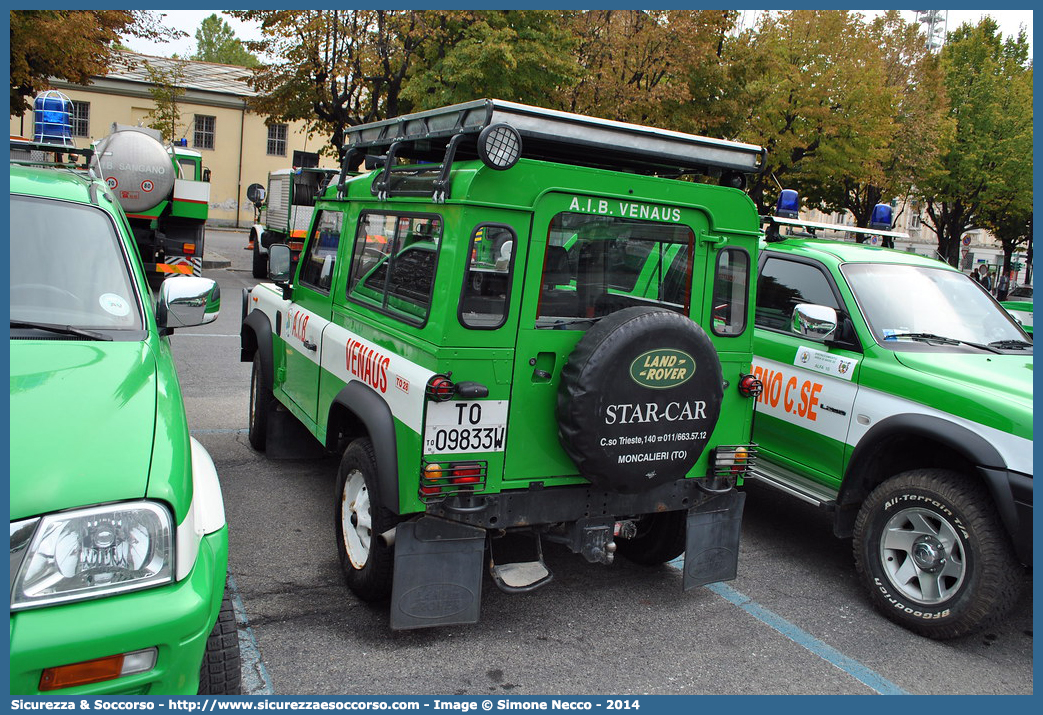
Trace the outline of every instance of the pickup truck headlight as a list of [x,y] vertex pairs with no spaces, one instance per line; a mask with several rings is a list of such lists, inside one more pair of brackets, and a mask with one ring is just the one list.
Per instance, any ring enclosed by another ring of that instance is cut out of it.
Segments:
[[174,571],[173,556],[172,517],[167,509],[153,502],[126,502],[54,514],[11,524],[11,610],[16,610],[90,599],[170,583]]

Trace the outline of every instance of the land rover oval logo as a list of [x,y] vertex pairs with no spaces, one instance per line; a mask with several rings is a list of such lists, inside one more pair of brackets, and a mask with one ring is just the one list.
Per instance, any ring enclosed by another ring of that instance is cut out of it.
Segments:
[[693,358],[683,351],[667,348],[663,348],[646,352],[636,358],[631,365],[630,374],[635,383],[652,389],[666,389],[682,384],[691,378],[695,371],[695,362]]

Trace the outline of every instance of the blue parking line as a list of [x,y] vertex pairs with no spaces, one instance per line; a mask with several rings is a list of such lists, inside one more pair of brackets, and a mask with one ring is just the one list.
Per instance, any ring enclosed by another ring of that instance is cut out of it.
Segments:
[[273,695],[274,692],[255,637],[247,617],[245,608],[233,577],[229,573],[227,581],[230,590],[238,628],[242,666],[242,695]]
[[[827,662],[855,678],[877,693],[887,695],[908,695],[909,693],[860,662],[845,655],[784,618],[757,603],[747,596],[724,583],[719,582],[705,586],[709,590],[742,609],[760,621]],[[683,569],[683,556],[668,563],[676,568]]]

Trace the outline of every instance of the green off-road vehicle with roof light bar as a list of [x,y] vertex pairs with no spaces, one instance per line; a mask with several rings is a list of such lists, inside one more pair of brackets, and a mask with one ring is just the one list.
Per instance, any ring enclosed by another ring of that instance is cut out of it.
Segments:
[[[749,373],[752,350],[751,278],[760,230],[758,213],[741,186],[764,162],[761,148],[491,100],[481,100],[348,129],[350,141],[341,172],[321,197],[293,277],[288,246],[270,247],[271,282],[245,292],[241,359],[252,362],[249,439],[273,458],[321,450],[341,456],[334,501],[337,550],[349,588],[363,600],[391,599],[391,627],[399,629],[477,622],[485,563],[496,585],[508,592],[531,591],[552,579],[542,557],[543,541],[560,543],[592,562],[611,563],[617,553],[642,564],[660,564],[685,554],[683,588],[735,578],[743,497],[735,488],[754,457],[749,438],[757,382]],[[678,179],[687,174],[716,177],[722,186]],[[361,175],[350,171],[364,163],[375,170]]]
[[962,272],[933,259],[869,245],[786,235],[789,226],[896,236],[886,215],[880,223],[887,229],[860,229],[796,220],[796,193],[791,194],[789,217],[773,217],[761,255],[757,290],[754,372],[763,382],[754,423],[760,458],[748,477],[833,512],[836,536],[853,537],[856,568],[875,606],[892,620],[926,637],[950,638],[971,633],[999,619],[1017,600],[1032,553],[1033,363],[1031,339],[989,294]]
[[10,693],[59,695],[68,701],[89,695],[237,694],[241,688],[237,626],[226,584],[228,536],[220,484],[210,455],[189,433],[169,338],[173,329],[208,323],[217,318],[220,302],[217,283],[201,277],[179,276],[164,280],[154,303],[129,221],[104,181],[87,169],[92,151],[11,141],[10,184]]

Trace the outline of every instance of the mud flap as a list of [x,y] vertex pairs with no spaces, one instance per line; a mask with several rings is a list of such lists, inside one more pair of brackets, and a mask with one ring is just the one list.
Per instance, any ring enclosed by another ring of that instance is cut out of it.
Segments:
[[274,460],[320,459],[329,456],[324,447],[293,414],[274,399],[268,415],[265,453],[268,459]]
[[734,489],[690,510],[687,517],[687,530],[683,577],[683,589],[687,591],[696,587],[716,582],[735,579],[737,570],[742,515],[746,494]]
[[482,529],[431,516],[423,516],[418,521],[399,524],[395,537],[395,555],[391,613],[391,629],[398,630],[476,623],[479,616],[486,532]]

